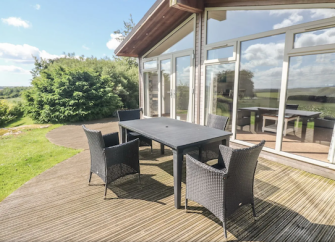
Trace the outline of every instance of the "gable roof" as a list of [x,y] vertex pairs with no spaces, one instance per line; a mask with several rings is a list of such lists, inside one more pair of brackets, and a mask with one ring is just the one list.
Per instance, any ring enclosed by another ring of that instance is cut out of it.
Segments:
[[144,16],[128,35],[120,44],[114,51],[115,55],[120,56],[139,57],[145,53],[149,50],[174,29],[189,17],[192,13],[188,12],[175,8],[169,6],[169,0],[157,0]]

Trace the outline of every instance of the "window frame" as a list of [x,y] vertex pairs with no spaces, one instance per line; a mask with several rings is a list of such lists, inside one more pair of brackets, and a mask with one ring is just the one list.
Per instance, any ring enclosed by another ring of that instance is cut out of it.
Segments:
[[[313,54],[330,53],[335,53],[335,44],[306,47],[298,48],[294,49],[294,34],[299,33],[308,32],[315,29],[312,28],[327,27],[335,27],[335,17],[328,18],[282,28],[254,34],[233,39],[207,44],[207,38],[208,30],[207,25],[208,11],[223,10],[229,11],[240,10],[268,10],[291,9],[328,9],[335,8],[335,3],[325,3],[321,4],[304,4],[282,5],[265,6],[235,7],[215,7],[205,8],[204,21],[205,43],[202,48],[204,59],[202,62],[202,66],[204,75],[201,81],[201,87],[202,91],[201,96],[203,101],[201,106],[202,110],[201,114],[200,123],[204,126],[205,116],[205,104],[206,66],[217,64],[228,63],[231,61],[225,59],[221,60],[211,61],[207,61],[207,50],[214,46],[220,47],[225,43],[236,41],[236,51],[235,68],[234,93],[238,93],[239,77],[241,56],[241,42],[261,38],[282,34],[285,34],[285,43],[283,64],[282,73],[281,87],[279,107],[277,134],[283,132],[285,108],[287,91],[289,64],[289,58],[293,56],[309,55]],[[317,160],[281,151],[281,147],[283,136],[281,135],[277,135],[275,149],[264,147],[265,151],[279,155],[284,156],[320,166],[335,169],[335,164],[332,164]],[[233,101],[232,134],[231,141],[246,146],[252,146],[253,144],[240,140],[236,139],[237,102],[239,98],[234,94]]]
[[[192,63],[193,63],[191,70],[191,80],[192,78],[191,85],[192,89],[189,90],[192,92],[192,102],[191,122],[194,123],[195,94],[194,90],[195,82],[195,53],[196,39],[197,37],[195,33],[196,27],[196,22],[197,14],[193,14],[189,17],[182,23],[168,34],[160,41],[142,56],[140,60],[144,63],[140,67],[142,71],[141,77],[144,82],[144,76],[146,72],[156,71],[158,74],[158,91],[159,89],[158,98],[158,117],[162,117],[162,90],[161,86],[162,84],[161,75],[161,66],[160,64],[162,60],[171,59],[171,69],[170,80],[173,84],[174,80],[174,75],[175,71],[174,58],[180,55],[187,53],[188,55],[192,52],[191,56],[193,59]],[[150,57],[145,57],[148,55],[161,44],[179,30],[186,24],[191,21],[193,21],[193,29],[194,33],[193,40],[193,48],[190,48],[182,50]],[[157,60],[157,68],[144,69],[144,64],[146,62],[152,61],[153,60]],[[171,106],[170,112],[172,112],[171,118],[175,119],[175,97],[173,97],[170,104]],[[143,115],[144,118],[151,118],[151,117]],[[174,88],[172,96],[176,91]],[[143,91],[143,96],[145,100],[145,98]]]

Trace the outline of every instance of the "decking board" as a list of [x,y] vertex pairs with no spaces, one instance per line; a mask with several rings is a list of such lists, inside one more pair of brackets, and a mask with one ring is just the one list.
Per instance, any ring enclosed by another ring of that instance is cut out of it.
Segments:
[[[91,186],[88,186],[89,160],[89,153],[85,137],[79,125],[60,127],[47,135],[48,139],[59,145],[85,148],[86,150],[44,172],[28,182],[0,203],[0,241],[196,241],[224,241],[222,226],[219,220],[197,203],[190,201],[187,213],[182,209],[174,209],[173,200],[172,152],[166,148],[165,155],[160,155],[160,146],[154,143],[154,153],[150,154],[150,148],[141,148],[140,152],[142,179],[142,184],[138,184],[137,176],[129,176],[110,185],[108,191],[106,200],[103,199],[104,188],[100,179],[93,174]],[[229,218],[227,225],[228,240],[259,241],[335,241],[335,181],[260,158],[256,173],[255,186],[256,211],[259,217],[254,221],[250,207],[244,206]],[[89,124],[88,127],[98,129],[104,133],[117,131],[118,127],[114,120]],[[182,188],[183,197],[185,190],[185,172],[184,172]],[[181,205],[184,206],[184,198]]]

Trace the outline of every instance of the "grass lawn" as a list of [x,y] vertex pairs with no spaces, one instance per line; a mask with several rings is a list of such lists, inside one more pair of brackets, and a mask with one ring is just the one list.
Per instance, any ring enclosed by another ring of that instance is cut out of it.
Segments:
[[31,125],[36,123],[29,117],[27,115],[26,117],[22,117],[15,119],[10,122],[4,125],[6,126],[2,127],[0,128],[9,128],[16,127],[24,125]]
[[45,135],[51,130],[62,125],[52,125],[48,128],[40,129],[30,129],[25,130],[19,135],[0,137],[0,201],[1,201],[10,194],[29,180],[58,163],[80,152],[80,150],[71,149],[55,145],[48,141]]

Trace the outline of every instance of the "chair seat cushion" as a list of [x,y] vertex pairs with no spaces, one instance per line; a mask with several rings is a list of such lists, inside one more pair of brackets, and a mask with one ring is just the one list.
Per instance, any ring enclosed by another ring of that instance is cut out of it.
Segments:
[[221,170],[222,170],[226,168],[218,163],[215,164],[210,167],[212,167],[216,169]]

